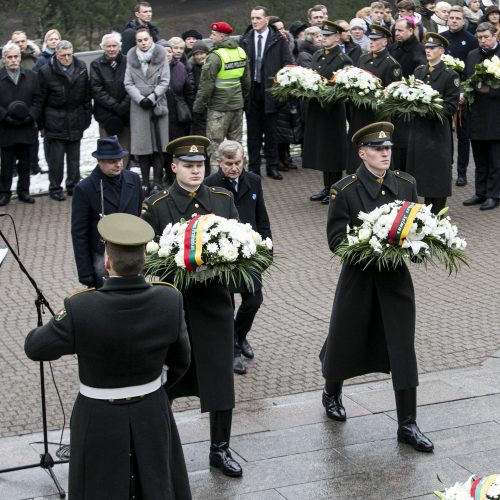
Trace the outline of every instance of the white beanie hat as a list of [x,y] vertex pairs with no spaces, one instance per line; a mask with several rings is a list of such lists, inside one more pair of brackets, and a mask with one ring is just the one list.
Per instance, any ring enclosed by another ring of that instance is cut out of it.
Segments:
[[351,29],[357,27],[358,27],[363,29],[363,31],[366,31],[367,27],[366,23],[363,19],[359,18],[353,18],[350,22],[349,26],[350,28]]

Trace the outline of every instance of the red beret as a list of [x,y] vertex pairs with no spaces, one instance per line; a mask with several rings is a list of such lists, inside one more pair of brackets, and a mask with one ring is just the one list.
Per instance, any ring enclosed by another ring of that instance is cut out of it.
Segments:
[[227,34],[231,34],[233,31],[233,29],[228,23],[224,22],[216,22],[211,24],[211,29],[214,31],[221,33]]

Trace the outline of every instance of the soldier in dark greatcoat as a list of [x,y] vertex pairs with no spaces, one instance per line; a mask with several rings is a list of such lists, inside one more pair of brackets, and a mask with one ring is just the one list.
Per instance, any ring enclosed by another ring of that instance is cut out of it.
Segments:
[[[229,449],[232,415],[235,403],[233,365],[233,339],[234,335],[233,310],[229,289],[217,282],[195,284],[183,291],[185,312],[192,349],[192,360],[189,370],[177,386],[167,391],[170,399],[187,396],[199,396],[202,412],[210,412],[210,432],[211,438],[210,465],[221,468],[224,474],[236,477],[242,474],[241,466],[231,456]],[[238,219],[238,213],[231,193],[225,189],[217,187],[208,187],[203,184],[207,148],[210,142],[207,138],[200,136],[187,136],[170,141],[166,151],[173,156],[172,170],[177,178],[170,188],[146,199],[143,206],[142,217],[151,224],[157,237],[161,236],[164,229],[169,223],[175,224],[182,219],[189,220],[194,213],[201,215],[210,213],[230,219]]]
[[[389,54],[387,47],[389,39],[392,37],[392,33],[384,27],[373,24],[369,26],[370,53],[364,54],[360,57],[358,66],[362,69],[368,71],[381,80],[383,88],[387,86],[392,82],[400,80],[402,75],[401,65]],[[350,146],[350,150],[347,167],[347,173],[354,173],[359,165],[359,158],[357,149],[352,142],[352,138],[355,133],[363,127],[376,121],[376,116],[373,111],[365,108],[357,108],[349,102],[348,108],[349,120],[348,143]]]
[[[398,440],[409,444],[419,451],[433,451],[433,444],[419,429],[416,423],[416,388],[418,384],[417,364],[414,346],[415,320],[415,299],[410,273],[404,264],[393,270],[379,270],[375,264],[366,268],[362,265],[344,264],[338,282],[331,318],[329,333],[320,354],[323,376],[326,382],[323,394],[323,403],[328,417],[340,421],[347,420],[341,397],[343,381],[348,378],[374,372],[391,373],[395,393],[398,421]],[[354,174],[346,177],[333,186],[327,222],[327,234],[329,247],[333,251],[346,237],[346,226],[359,226],[363,223],[358,216],[360,211],[367,213],[382,205],[396,200],[417,201],[415,179],[404,172],[390,170],[393,125],[385,121],[364,127],[352,137],[359,148],[359,156],[363,163]]]
[[25,351],[29,358],[38,361],[54,360],[65,354],[77,354],[81,389],[74,406],[71,421],[69,480],[69,495],[72,500],[170,499],[189,500],[191,496],[181,443],[169,403],[162,386],[163,365],[168,365],[167,387],[174,386],[189,366],[190,350],[183,311],[182,296],[176,289],[165,283],[147,283],[141,273],[145,260],[144,244],[154,238],[154,232],[146,222],[133,215],[116,213],[103,218],[98,225],[99,234],[106,242],[106,269],[110,276],[99,290],[89,289],[78,292],[65,299],[64,308],[45,325],[30,332],[25,341]]
[[451,195],[452,166],[453,157],[451,120],[458,107],[460,92],[460,79],[458,74],[440,60],[448,45],[447,39],[436,33],[429,32],[426,37],[425,48],[428,64],[415,68],[415,77],[429,85],[435,90],[439,92],[443,100],[444,113],[444,120],[417,117],[408,124],[409,128],[408,147],[406,167],[408,172],[416,178],[419,195],[425,197],[425,203],[433,205],[432,211],[436,214],[445,207],[447,197]]
[[[345,167],[348,151],[346,138],[347,134],[345,105],[343,101],[334,102],[324,109],[317,100],[311,99],[308,103],[304,132],[303,149],[303,167],[323,171],[324,186],[323,190],[311,196],[310,201],[320,201],[325,204],[329,204],[329,191],[332,185],[342,177],[342,172]],[[323,39],[323,48],[319,50],[313,55],[311,68],[327,79],[330,79],[335,72],[352,63],[351,59],[340,50],[341,34],[344,30],[341,26],[329,21],[325,21],[322,31]]]

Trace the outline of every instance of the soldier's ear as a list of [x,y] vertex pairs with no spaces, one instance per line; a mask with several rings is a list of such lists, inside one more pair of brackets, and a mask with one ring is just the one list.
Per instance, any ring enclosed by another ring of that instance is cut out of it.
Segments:
[[359,157],[363,160],[367,159],[366,158],[366,152],[364,148],[362,146],[360,149],[359,147],[358,153]]

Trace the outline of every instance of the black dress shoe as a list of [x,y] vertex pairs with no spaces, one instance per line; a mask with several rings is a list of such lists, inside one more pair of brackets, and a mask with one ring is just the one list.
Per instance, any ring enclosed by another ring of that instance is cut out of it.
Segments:
[[330,201],[330,197],[329,195],[325,197],[321,200],[321,204],[324,205],[329,205]]
[[252,348],[248,341],[245,338],[243,341],[239,342],[242,354],[247,358],[252,359],[254,358],[254,353]]
[[485,197],[481,196],[475,194],[471,197],[463,201],[463,205],[466,206],[470,206],[474,205],[481,204],[485,201]]
[[67,196],[73,196],[73,189],[71,188],[67,189],[66,192]]
[[344,406],[342,404],[342,398],[341,394],[337,395],[328,395],[323,389],[322,399],[322,403],[325,408],[327,416],[331,419],[338,421],[346,421],[346,414]]
[[50,198],[57,201],[62,201],[66,200],[66,196],[61,192],[55,192],[50,194]]
[[481,210],[488,210],[496,208],[499,204],[499,200],[497,199],[492,198],[488,198],[481,204],[480,209]]
[[239,374],[245,374],[247,370],[243,363],[241,359],[241,356],[235,356],[233,359],[233,369],[234,373]]
[[239,463],[233,459],[226,443],[215,444],[211,445],[209,459],[210,466],[220,468],[225,475],[232,477],[238,477],[242,476],[242,469]]
[[461,187],[467,185],[467,180],[465,176],[458,176],[456,182],[456,186]]
[[34,204],[35,202],[35,198],[28,194],[21,194],[19,195],[18,196],[18,200],[22,202],[30,204]]
[[310,201],[321,201],[327,196],[329,196],[329,189],[325,187],[323,190],[310,196]]
[[273,179],[278,180],[282,180],[283,178],[283,177],[276,169],[272,169],[267,172],[267,176]]
[[421,432],[415,421],[402,424],[400,424],[398,428],[397,437],[398,441],[404,443],[411,445],[415,450],[425,452],[432,452],[434,448],[432,441]]
[[8,204],[10,200],[10,196],[3,194],[5,195],[0,195],[0,206],[4,206]]

